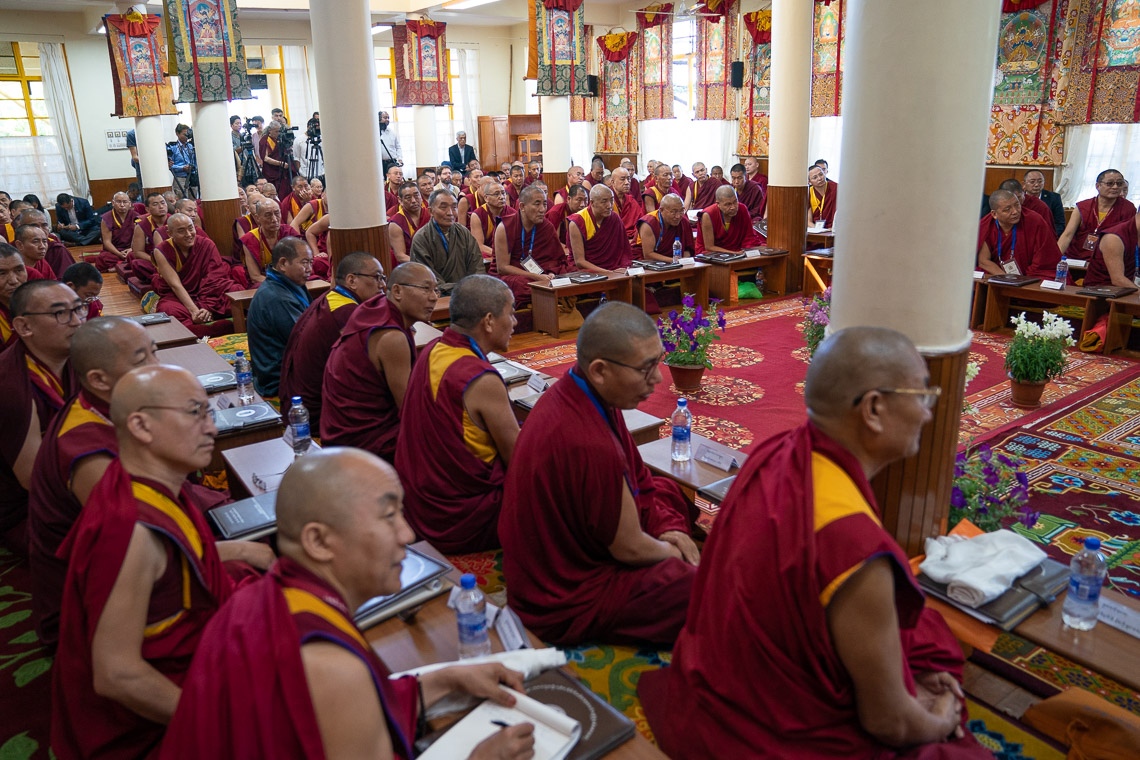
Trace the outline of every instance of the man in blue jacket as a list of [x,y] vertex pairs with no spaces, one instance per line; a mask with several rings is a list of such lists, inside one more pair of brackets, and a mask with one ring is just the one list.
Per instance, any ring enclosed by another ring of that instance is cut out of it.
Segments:
[[247,317],[247,328],[255,389],[261,396],[277,396],[279,388],[281,365],[287,343],[294,325],[310,303],[305,284],[312,270],[313,254],[305,240],[294,237],[284,237],[274,247],[272,252],[273,264],[251,301]]

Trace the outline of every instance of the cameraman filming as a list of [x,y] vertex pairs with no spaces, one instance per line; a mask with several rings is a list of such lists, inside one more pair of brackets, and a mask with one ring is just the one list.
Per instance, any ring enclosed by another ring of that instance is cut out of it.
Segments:
[[312,117],[306,124],[306,145],[304,157],[306,164],[306,175],[310,182],[315,178],[323,174],[323,150],[321,146],[321,129],[319,112],[313,112]]
[[390,115],[382,110],[379,114],[379,123],[383,177],[387,177],[388,170],[393,166],[403,166],[402,155],[398,136],[395,129],[390,128]]
[[283,198],[291,192],[291,181],[295,170],[292,149],[295,128],[288,129],[280,122],[275,120],[270,122],[265,136],[258,147],[262,162],[263,174],[266,180],[273,184],[277,190],[279,198]]
[[173,177],[173,190],[178,198],[197,198],[198,176],[192,129],[187,125],[179,123],[176,127],[177,141],[171,145],[169,155],[170,167]]

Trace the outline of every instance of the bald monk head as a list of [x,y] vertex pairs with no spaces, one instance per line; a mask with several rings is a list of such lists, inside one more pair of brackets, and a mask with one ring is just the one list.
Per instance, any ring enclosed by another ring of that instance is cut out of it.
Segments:
[[33,208],[31,204],[21,199],[13,199],[9,204],[9,214],[12,218],[14,222],[17,215],[23,210]]
[[509,180],[517,189],[521,189],[523,187],[525,179],[525,168],[521,165],[508,165],[509,167],[508,172]]
[[60,366],[67,360],[72,338],[79,326],[86,320],[87,306],[74,291],[62,283],[52,280],[33,280],[25,283],[16,288],[9,301],[13,330],[33,353],[43,361]]
[[0,302],[6,309],[9,305],[12,293],[27,281],[27,270],[22,257],[14,246],[0,242]]
[[198,204],[194,199],[188,198],[179,199],[174,205],[173,210],[175,214],[181,214],[186,216],[193,222],[196,229],[201,227],[202,223],[198,213]]
[[628,194],[631,188],[631,182],[630,171],[623,167],[618,167],[612,172],[610,185],[615,194],[623,196]]
[[476,274],[465,277],[452,289],[449,307],[451,329],[474,339],[484,354],[491,352],[506,352],[517,321],[514,315],[514,298],[508,286],[500,279],[487,275]]
[[[440,295],[438,281],[434,273],[426,266],[416,262],[404,262],[393,269],[387,280],[387,300],[402,314],[405,326],[410,328],[416,321],[429,322]],[[441,191],[448,195],[447,191]]]
[[571,166],[567,173],[567,186],[571,187],[582,185],[585,177],[585,172],[583,168],[579,166]]
[[465,184],[473,191],[477,191],[483,179],[483,173],[479,168],[468,169],[464,179]]
[[391,188],[397,188],[404,180],[402,168],[394,165],[389,168],[386,175],[388,183]]
[[575,213],[586,207],[589,201],[589,192],[582,183],[578,185],[571,185],[568,190],[567,199],[568,213]]
[[654,185],[660,192],[668,193],[670,189],[672,181],[672,175],[669,166],[665,164],[658,164],[653,170],[652,174]]
[[281,227],[281,210],[279,205],[269,197],[258,202],[254,207],[254,219],[263,233],[271,238],[276,237]]
[[614,192],[608,187],[603,184],[592,186],[589,195],[590,211],[593,217],[600,223],[611,214],[613,208],[614,198]]
[[124,317],[108,316],[89,321],[79,327],[72,339],[70,355],[71,365],[84,389],[103,401],[110,401],[113,388],[126,373],[138,367],[157,364],[157,345],[143,326],[135,321]]
[[172,190],[168,190],[163,193],[164,201],[165,199],[166,203],[168,211],[173,208],[174,205],[178,199],[177,195]]
[[[425,200],[417,183],[405,182],[399,186],[397,194],[399,203],[399,209],[393,209],[392,213],[402,211],[403,215],[414,224],[418,222],[422,207]],[[430,192],[427,199],[431,197]]]
[[994,219],[1000,224],[1002,228],[1008,231],[1021,220],[1022,212],[1021,204],[1016,194],[1007,190],[999,190],[989,195],[989,206]]
[[120,448],[120,458],[125,469],[132,474],[144,474],[167,485],[178,484],[172,490],[177,493],[188,474],[204,468],[211,462],[217,430],[206,392],[193,374],[182,368],[166,365],[155,365],[132,370],[119,379],[112,392],[110,409]]
[[684,215],[684,210],[683,201],[677,194],[671,193],[667,193],[662,199],[659,206],[661,220],[665,225],[675,227],[679,225]]
[[816,165],[812,165],[808,170],[808,181],[810,186],[814,188],[819,192],[824,192],[827,184],[825,169]]
[[521,221],[525,230],[529,230],[541,224],[545,217],[546,209],[546,192],[532,184],[523,188],[519,193],[518,206]]
[[272,251],[274,270],[284,278],[301,287],[305,287],[305,284],[312,272],[313,254],[307,242],[300,238],[290,236],[283,238],[277,242]]
[[843,329],[831,335],[821,343],[810,364],[805,385],[805,398],[809,419],[855,455],[869,478],[889,463],[918,453],[922,427],[932,418],[931,409],[938,399],[939,388],[928,388],[929,376],[926,364],[909,339],[901,333],[887,328],[862,326]]
[[116,214],[121,218],[129,212],[132,206],[129,195],[125,192],[120,191],[114,194],[112,200],[112,207]]
[[262,194],[268,199],[279,200],[277,190],[275,185],[271,183],[267,183],[262,189]]
[[302,203],[308,202],[312,198],[310,184],[306,177],[302,175],[298,175],[293,177],[291,184],[292,194]]
[[692,165],[693,178],[697,181],[702,181],[707,179],[707,170],[705,165],[701,162],[697,162]]
[[364,252],[352,252],[342,258],[335,271],[335,279],[337,286],[347,289],[361,302],[367,300],[373,296],[384,291],[385,279],[381,265],[372,254]]
[[593,311],[580,328],[577,339],[577,364],[579,371],[607,404],[620,409],[633,409],[650,396],[656,386],[662,379],[659,364],[663,356],[663,349],[657,328],[650,317],[632,305],[619,302],[609,302]]
[[177,250],[184,255],[188,254],[195,242],[196,234],[196,227],[193,219],[184,213],[175,213],[167,220],[167,229],[170,235],[170,240]]
[[735,217],[739,210],[739,204],[735,188],[731,185],[721,185],[715,192],[715,202],[721,213],[723,219],[727,221]]
[[492,179],[484,183],[481,194],[485,201],[485,204],[493,216],[497,216],[501,215],[507,203],[507,197],[505,188],[496,181]]
[[[29,266],[34,266],[45,257],[50,245],[48,234],[43,228],[36,224],[21,222],[15,229],[15,246]],[[21,221],[25,215],[21,213]]]
[[7,224],[11,222],[10,212],[7,206],[0,205],[0,224]]

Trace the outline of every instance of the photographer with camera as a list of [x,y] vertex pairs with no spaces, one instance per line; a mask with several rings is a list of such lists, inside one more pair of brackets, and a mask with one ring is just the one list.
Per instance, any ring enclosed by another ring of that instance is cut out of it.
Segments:
[[386,178],[390,168],[394,166],[403,166],[402,153],[398,136],[395,129],[390,127],[390,115],[382,110],[379,114],[379,123],[382,165],[382,173]]
[[264,178],[276,187],[278,197],[282,199],[291,192],[291,183],[295,169],[292,148],[295,138],[296,127],[288,128],[280,122],[275,120],[270,122],[266,133],[259,146]]
[[178,198],[197,198],[199,185],[192,129],[187,125],[179,123],[176,127],[176,141],[168,145],[168,159],[171,172],[173,176],[173,189]]
[[314,112],[311,119],[306,124],[306,147],[305,151],[306,171],[306,178],[310,181],[323,174],[323,150],[321,144],[321,129],[319,112]]

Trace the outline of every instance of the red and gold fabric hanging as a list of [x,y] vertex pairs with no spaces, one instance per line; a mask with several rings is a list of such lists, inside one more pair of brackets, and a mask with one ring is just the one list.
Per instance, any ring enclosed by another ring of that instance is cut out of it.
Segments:
[[737,27],[739,15],[736,11],[735,0],[707,0],[697,8],[699,13],[706,14],[697,18],[697,31],[696,72],[694,120],[718,120],[735,119],[737,115],[736,96],[730,82],[730,66],[736,55]]
[[596,153],[636,153],[638,149],[638,75],[639,69],[636,43],[639,36],[636,31],[599,36],[596,40],[601,54],[599,84],[599,95],[596,143]]
[[139,117],[178,113],[173,101],[172,86],[164,71],[166,53],[161,26],[162,18],[157,15],[144,15],[134,10],[124,15],[112,14],[103,17],[109,51],[113,82],[115,103],[112,115],[122,117]]
[[673,3],[652,4],[636,13],[641,36],[639,40],[639,52],[642,68],[642,80],[640,104],[640,112],[642,120],[673,118],[672,53]]
[[840,116],[841,106],[842,55],[844,18],[846,9],[844,0],[816,0],[814,11],[814,37],[813,41],[811,117]]
[[584,32],[584,15],[583,0],[529,0],[528,12],[529,38],[527,78],[537,80],[537,95],[587,95],[589,91],[587,77],[587,38]]
[[[592,122],[596,120],[596,103],[598,98],[592,95],[570,95],[570,118],[572,122]],[[597,50],[596,46],[587,46],[587,72],[595,72],[599,71]],[[593,39],[595,31],[593,26],[586,26],[583,31],[587,39]]]
[[762,157],[768,155],[771,53],[771,9],[743,15],[745,27],[753,44],[746,47],[744,108],[739,121],[737,155]]
[[170,71],[179,77],[178,101],[185,103],[199,103],[249,99],[253,96],[248,77],[235,0],[165,0],[166,17],[172,60],[176,66]]
[[395,103],[397,107],[420,105],[438,106],[451,104],[450,79],[450,63],[446,43],[446,24],[428,19],[406,21],[406,25],[395,25],[392,30],[395,61],[396,84]]

